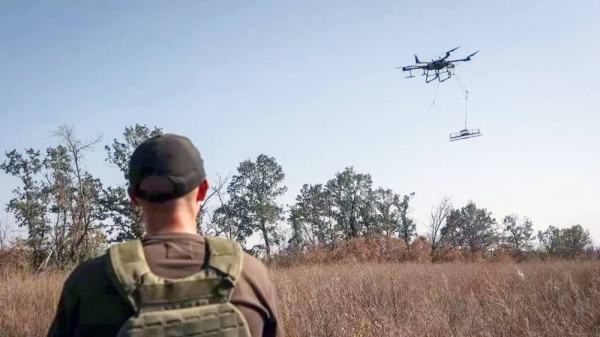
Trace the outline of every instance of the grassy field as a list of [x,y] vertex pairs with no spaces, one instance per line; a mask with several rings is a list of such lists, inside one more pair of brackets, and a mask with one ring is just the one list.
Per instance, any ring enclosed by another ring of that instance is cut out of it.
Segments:
[[[273,277],[279,292],[281,309],[288,336],[296,337],[345,336],[600,336],[600,262],[555,262],[514,264],[492,263],[404,264],[353,264],[303,267],[273,270]],[[53,315],[64,275],[48,274],[36,277],[0,271],[0,336],[43,336]]]

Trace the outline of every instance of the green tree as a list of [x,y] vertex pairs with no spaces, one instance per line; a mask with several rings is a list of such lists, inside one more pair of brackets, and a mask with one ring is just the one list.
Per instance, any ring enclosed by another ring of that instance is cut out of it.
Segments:
[[390,189],[379,188],[372,192],[373,208],[375,216],[375,220],[371,230],[375,235],[382,235],[387,237],[396,236],[403,239],[408,245],[416,235],[416,224],[408,215],[410,199],[414,196],[414,192],[408,195],[402,196],[394,192]]
[[320,244],[321,245],[327,243],[331,237],[331,218],[329,217],[328,200],[329,197],[322,184],[309,185],[305,183],[296,199],[296,204],[291,208],[290,221],[292,225],[293,235],[297,241],[307,241],[312,245]]
[[31,148],[25,150],[24,155],[14,150],[5,153],[7,160],[3,162],[0,167],[4,172],[20,179],[22,185],[13,190],[13,197],[8,203],[6,207],[6,211],[13,214],[19,227],[25,227],[28,231],[27,245],[31,248],[33,255],[33,264],[39,264],[44,257],[51,249],[51,243],[49,243],[49,233],[52,228],[47,218],[49,213],[49,198],[48,191],[43,180],[39,179],[45,166],[44,159],[39,150],[35,150]]
[[78,139],[73,128],[62,124],[52,135],[60,139],[59,146],[47,148],[44,156],[39,150],[27,149],[23,155],[15,150],[6,153],[7,160],[0,165],[4,172],[20,179],[22,184],[13,191],[14,195],[8,204],[6,210],[14,215],[18,226],[28,228],[28,244],[33,252],[33,264],[39,264],[51,254],[56,265],[62,267],[75,263],[96,255],[103,240],[103,236],[99,229],[99,221],[104,218],[99,206],[99,193],[102,188],[100,181],[92,176],[83,166],[85,152],[93,150],[94,145],[100,141],[101,137],[86,141]]
[[365,221],[364,216],[366,212],[360,208],[369,203],[368,198],[372,197],[372,177],[368,174],[356,173],[353,167],[348,167],[342,172],[336,173],[335,177],[327,182],[326,187],[331,199],[333,217],[335,217],[338,229],[342,233],[344,238],[347,239],[358,237],[363,234]]
[[532,248],[533,232],[532,223],[530,219],[526,217],[522,219],[516,214],[508,215],[503,219],[503,232],[504,242],[507,247],[516,253],[520,255],[528,251]]
[[442,240],[451,247],[456,248],[467,249],[471,252],[485,252],[490,248],[497,243],[497,237],[496,220],[492,217],[492,213],[487,211],[485,208],[479,209],[474,202],[469,201],[467,205],[463,208],[451,211],[448,216],[445,227],[441,230]]
[[396,207],[400,202],[400,196],[396,194],[390,189],[385,189],[381,187],[374,191],[373,195],[374,207],[376,211],[377,222],[378,224],[377,229],[377,233],[386,237],[393,237],[398,231],[398,214]]
[[104,146],[107,153],[106,162],[115,165],[121,172],[125,182],[122,185],[110,186],[102,190],[101,204],[103,212],[109,217],[110,221],[106,226],[108,234],[114,237],[110,238],[110,242],[119,242],[139,238],[141,238],[145,233],[144,225],[141,210],[132,204],[127,193],[129,162],[131,156],[134,150],[143,142],[147,139],[163,133],[161,128],[150,129],[145,125],[136,124],[133,126],[126,127],[121,140],[114,139],[110,146]]
[[399,238],[403,239],[407,245],[411,243],[412,239],[416,236],[416,224],[414,220],[408,216],[408,212],[410,199],[414,196],[415,192],[404,196],[400,201],[399,197],[396,202],[396,206],[398,214],[398,234]]
[[550,255],[563,257],[566,258],[573,258],[584,253],[588,247],[592,245],[591,237],[588,230],[586,230],[579,224],[568,228],[560,229],[550,225],[544,232],[538,230],[538,238],[544,251]]
[[561,255],[563,245],[562,240],[561,230],[560,229],[550,225],[545,231],[538,231],[537,236],[541,246],[542,250],[550,255]]
[[587,248],[593,244],[590,234],[588,230],[583,228],[581,225],[577,224],[569,228],[562,230],[562,239],[564,255],[569,258],[573,258],[584,253]]
[[381,236],[382,231],[381,224],[377,222],[378,214],[377,214],[374,191],[373,189],[369,188],[365,193],[364,197],[360,201],[358,205],[358,213],[359,229],[361,227],[362,235],[368,237],[377,237]]
[[298,208],[294,206],[290,206],[290,214],[288,220],[291,226],[291,236],[288,242],[288,246],[291,250],[296,251],[301,250],[305,245],[305,239],[303,231],[303,226],[299,219],[298,212]]
[[232,216],[238,219],[242,232],[260,233],[263,244],[252,247],[251,252],[265,252],[268,260],[270,260],[273,247],[280,244],[281,236],[277,226],[279,221],[283,220],[283,206],[276,201],[288,190],[282,184],[285,178],[283,170],[274,157],[261,154],[253,161],[249,159],[240,163],[237,169],[237,174],[233,176],[227,190],[230,196],[231,207],[229,207]]

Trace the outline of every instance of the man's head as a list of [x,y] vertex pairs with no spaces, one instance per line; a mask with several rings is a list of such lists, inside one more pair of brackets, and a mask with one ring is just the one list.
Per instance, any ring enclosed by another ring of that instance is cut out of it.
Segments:
[[[205,199],[208,187],[202,158],[198,150],[187,137],[171,134],[165,134],[150,138],[137,147],[131,157],[129,165],[129,186],[128,193],[133,203],[141,208],[148,225],[153,227],[172,226],[174,222],[194,222],[198,214],[200,205]],[[153,230],[161,230],[161,228],[153,228]]]

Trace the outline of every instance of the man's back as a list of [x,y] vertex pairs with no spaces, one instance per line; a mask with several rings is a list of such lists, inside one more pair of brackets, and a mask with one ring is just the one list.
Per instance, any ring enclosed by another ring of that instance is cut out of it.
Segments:
[[[106,257],[101,257],[85,263],[75,270],[66,282],[57,314],[48,336],[103,336],[114,335],[134,312],[110,281],[107,271],[108,266]],[[279,337],[284,335],[277,307],[275,290],[270,280],[267,269],[261,261],[244,253],[241,276],[234,289],[230,302],[240,310],[249,325],[252,336],[275,336]],[[151,271],[158,276],[173,279],[185,277],[199,271],[206,261],[206,241],[202,236],[182,233],[168,233],[148,236],[142,240],[145,256]]]

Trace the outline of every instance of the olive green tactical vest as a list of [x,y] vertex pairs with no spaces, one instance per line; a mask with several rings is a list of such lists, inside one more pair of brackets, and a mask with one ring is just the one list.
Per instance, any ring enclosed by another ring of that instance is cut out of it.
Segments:
[[181,336],[224,337],[251,337],[248,325],[242,313],[230,303],[233,288],[241,273],[243,252],[239,244],[233,240],[206,237],[208,262],[205,268],[197,273],[181,279],[166,279],[153,274],[148,267],[140,240],[134,240],[114,245],[109,248],[109,273],[120,292],[136,313],[122,326],[116,337],[143,337]]

